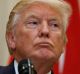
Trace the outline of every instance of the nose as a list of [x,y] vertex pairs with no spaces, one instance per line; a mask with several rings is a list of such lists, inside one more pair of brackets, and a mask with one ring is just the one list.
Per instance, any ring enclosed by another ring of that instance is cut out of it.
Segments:
[[49,29],[48,25],[46,21],[43,21],[41,25],[39,33],[39,37],[49,38]]

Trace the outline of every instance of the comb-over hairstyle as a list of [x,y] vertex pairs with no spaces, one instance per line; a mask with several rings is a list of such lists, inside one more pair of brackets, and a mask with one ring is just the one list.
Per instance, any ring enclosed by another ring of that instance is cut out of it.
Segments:
[[42,2],[47,3],[53,7],[54,7],[61,13],[63,20],[64,29],[66,29],[68,25],[69,17],[70,17],[72,12],[71,7],[66,1],[60,0],[21,0],[20,2],[16,4],[16,5],[12,10],[10,14],[9,19],[7,25],[6,31],[12,30],[10,29],[15,25],[17,20],[19,16],[18,14],[20,10],[22,10],[25,6],[30,4],[36,1],[38,1]]

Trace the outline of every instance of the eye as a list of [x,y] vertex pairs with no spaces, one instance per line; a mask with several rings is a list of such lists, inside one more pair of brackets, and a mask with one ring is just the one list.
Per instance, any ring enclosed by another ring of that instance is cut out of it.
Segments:
[[36,21],[29,21],[26,23],[32,26],[34,26],[38,24],[38,22]]
[[40,21],[36,20],[32,19],[34,20],[27,20],[26,23],[26,27],[29,28],[37,28],[39,24],[39,22]]
[[54,27],[58,27],[58,24],[56,23],[50,23],[50,26]]
[[59,25],[57,21],[49,21],[49,27],[53,30],[57,29],[58,27],[59,29]]

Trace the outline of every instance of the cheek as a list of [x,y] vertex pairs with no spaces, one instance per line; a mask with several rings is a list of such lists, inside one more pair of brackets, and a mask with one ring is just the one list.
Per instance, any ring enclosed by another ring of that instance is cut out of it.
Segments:
[[[21,49],[21,51],[25,53],[30,52],[33,44],[32,37],[31,39],[29,35],[23,35],[22,37],[17,40],[17,44],[16,44],[18,49]],[[23,50],[24,51],[22,51],[22,50]]]
[[36,36],[36,35],[35,31],[25,30],[24,32],[24,30],[16,34],[16,45],[15,43],[17,51],[22,54],[24,55],[28,54],[27,55],[31,53],[32,51],[33,53],[32,47],[33,49],[33,43]]
[[54,51],[56,55],[60,55],[63,51],[64,43],[63,37],[61,33],[59,34],[58,32],[57,34],[53,34],[52,39],[54,46]]

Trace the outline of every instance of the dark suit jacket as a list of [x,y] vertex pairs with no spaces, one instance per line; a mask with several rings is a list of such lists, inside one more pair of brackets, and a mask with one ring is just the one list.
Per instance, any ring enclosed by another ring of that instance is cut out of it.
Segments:
[[8,66],[0,66],[0,74],[15,74],[14,66],[14,62],[12,63]]
[[[0,74],[15,74],[14,63],[13,61],[9,66],[0,66]],[[53,72],[50,74],[55,74]]]

